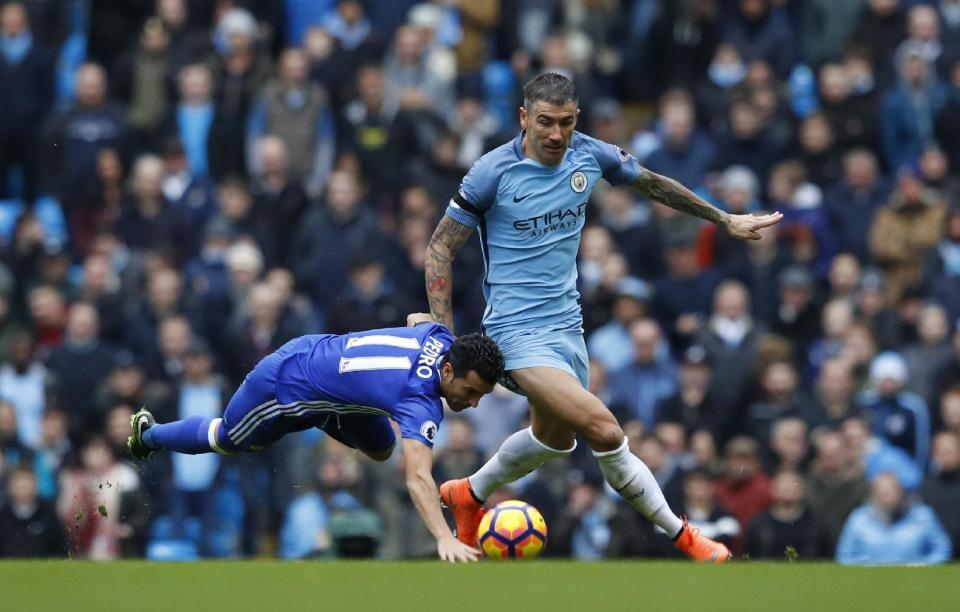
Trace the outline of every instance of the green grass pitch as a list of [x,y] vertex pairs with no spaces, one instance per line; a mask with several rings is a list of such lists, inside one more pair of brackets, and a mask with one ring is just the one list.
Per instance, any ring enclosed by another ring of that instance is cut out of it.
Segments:
[[960,610],[960,565],[927,568],[849,568],[828,564],[784,564],[740,563],[728,566],[701,566],[679,562],[597,562],[542,561],[529,563],[483,563],[455,566],[432,562],[292,562],[258,561],[176,563],[121,562],[101,563],[73,561],[52,562],[0,561],[0,611],[106,611],[145,612],[153,610],[215,612],[309,610],[355,612],[409,610],[491,611],[638,610],[653,612],[672,610],[908,611]]

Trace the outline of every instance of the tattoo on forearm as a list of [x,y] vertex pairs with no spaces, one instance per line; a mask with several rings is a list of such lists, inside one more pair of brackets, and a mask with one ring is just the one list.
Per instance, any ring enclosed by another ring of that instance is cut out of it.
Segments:
[[452,297],[452,265],[454,257],[466,242],[472,233],[472,229],[445,216],[438,225],[428,245],[425,260],[425,268],[427,295],[431,314],[435,320],[444,324],[453,330]]
[[654,201],[687,214],[721,225],[726,222],[727,215],[704,200],[675,180],[644,169],[640,177],[635,184],[636,189]]

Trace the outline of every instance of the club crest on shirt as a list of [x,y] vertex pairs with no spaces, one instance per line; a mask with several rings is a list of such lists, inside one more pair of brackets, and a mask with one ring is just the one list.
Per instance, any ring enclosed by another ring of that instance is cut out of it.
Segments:
[[572,174],[570,181],[571,187],[576,193],[583,193],[586,189],[588,185],[588,179],[586,175],[583,171],[577,171]]

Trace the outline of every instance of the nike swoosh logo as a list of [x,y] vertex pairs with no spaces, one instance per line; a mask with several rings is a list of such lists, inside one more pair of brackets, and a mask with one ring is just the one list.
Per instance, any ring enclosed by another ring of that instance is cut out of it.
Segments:
[[515,196],[514,195],[513,200],[514,203],[518,203],[529,197],[532,193],[532,192],[520,197]]

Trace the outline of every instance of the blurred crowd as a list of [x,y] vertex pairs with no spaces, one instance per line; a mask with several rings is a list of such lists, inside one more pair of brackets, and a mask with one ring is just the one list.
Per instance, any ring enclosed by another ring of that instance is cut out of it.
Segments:
[[[653,171],[674,177],[730,213],[781,210],[785,220],[748,244],[625,189],[599,186],[592,195],[578,264],[593,391],[612,407],[678,513],[747,558],[834,559],[844,563],[938,563],[960,550],[960,0],[18,0],[0,4],[0,556],[115,558],[433,556],[434,546],[403,489],[402,456],[374,465],[316,431],[297,434],[251,457],[169,456],[134,465],[124,454],[130,414],[144,404],[161,420],[218,415],[253,364],[293,336],[402,325],[407,312],[424,310],[423,257],[430,234],[465,172],[483,153],[516,135],[521,84],[545,70],[573,77],[582,96],[579,129],[625,148]],[[670,556],[670,541],[605,487],[587,449],[547,465],[492,498],[521,497],[541,509],[551,529],[547,554],[585,559]],[[527,419],[525,399],[498,387],[477,409],[445,420],[435,450],[437,480],[469,474]],[[482,255],[473,240],[456,260],[454,298],[458,332],[477,330],[482,312]]]

